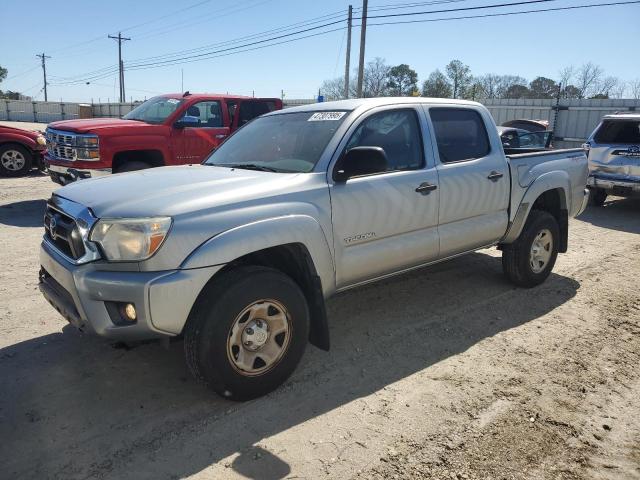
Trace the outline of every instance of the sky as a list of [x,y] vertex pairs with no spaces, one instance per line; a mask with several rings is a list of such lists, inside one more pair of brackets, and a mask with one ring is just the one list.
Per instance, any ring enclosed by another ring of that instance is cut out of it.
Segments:
[[[27,3],[14,0],[1,0],[0,11],[3,19],[0,31],[0,65],[9,70],[7,79],[0,84],[0,89],[18,91],[43,101],[43,82],[38,53],[47,54],[48,100],[111,102],[118,96],[117,75],[108,70],[117,68],[117,42],[106,36],[121,33],[132,40],[122,43],[127,99],[141,100],[162,93],[181,91],[183,77],[184,90],[277,97],[283,92],[288,99],[315,97],[323,80],[342,76],[345,68],[346,34],[346,21],[298,35],[310,35],[337,28],[334,32],[260,49],[187,63],[127,71],[127,65],[150,62],[142,59],[225,42],[325,16],[324,20],[298,27],[304,29],[343,19],[328,15],[347,11],[349,0],[310,1],[306,0],[114,0],[97,2],[66,0],[53,8],[50,1],[33,0]],[[640,4],[485,18],[392,25],[371,25],[385,21],[412,20],[573,6],[609,2],[615,0],[552,0],[531,5],[382,19],[369,19],[365,61],[381,56],[389,65],[408,64],[418,73],[420,83],[436,68],[442,69],[454,57],[469,65],[473,74],[495,73],[520,75],[530,80],[539,75],[557,79],[561,68],[592,62],[603,68],[607,74],[630,80],[640,78],[637,48],[640,29]],[[456,0],[430,5],[418,0],[370,0],[370,15],[450,9],[515,2],[519,0]],[[356,68],[359,52],[360,28],[353,28],[351,68]],[[191,55],[228,48],[261,39],[249,39],[241,42],[195,51]],[[410,2],[416,7],[374,10],[381,7],[405,5]],[[354,8],[362,6],[361,0],[351,0]]]

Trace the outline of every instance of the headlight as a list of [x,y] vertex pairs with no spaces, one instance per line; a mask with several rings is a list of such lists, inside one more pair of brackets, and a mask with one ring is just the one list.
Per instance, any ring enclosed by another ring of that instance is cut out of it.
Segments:
[[83,135],[76,137],[76,146],[83,148],[97,148],[99,145],[99,141],[97,135]]
[[46,144],[46,138],[42,135],[38,135],[36,138],[36,143],[42,146],[45,146]]
[[79,160],[86,160],[95,161],[99,160],[99,152],[97,149],[83,148],[77,148],[76,151],[76,158]]
[[157,217],[141,219],[100,219],[93,228],[88,239],[99,244],[108,260],[115,261],[140,261],[149,258],[159,249],[167,235],[172,222],[171,217]]

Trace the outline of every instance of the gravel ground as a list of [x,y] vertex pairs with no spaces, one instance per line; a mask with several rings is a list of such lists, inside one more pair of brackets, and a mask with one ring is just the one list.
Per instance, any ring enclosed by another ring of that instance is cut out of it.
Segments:
[[590,209],[570,224],[569,253],[560,256],[554,272],[545,284],[530,290],[516,289],[502,278],[499,251],[487,250],[339,295],[328,303],[333,347],[329,354],[310,347],[296,373],[282,388],[263,398],[243,404],[227,402],[195,384],[186,370],[180,341],[166,349],[155,343],[125,349],[101,339],[81,335],[65,323],[37,292],[38,247],[44,203],[54,186],[45,175],[35,174],[23,179],[0,179],[0,260],[4,266],[0,284],[0,478],[41,479],[199,478],[473,479],[640,479],[640,201],[613,199],[600,209]]

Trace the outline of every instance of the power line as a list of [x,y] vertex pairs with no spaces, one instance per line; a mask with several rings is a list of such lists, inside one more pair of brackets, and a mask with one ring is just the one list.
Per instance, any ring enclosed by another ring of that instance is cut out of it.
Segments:
[[411,20],[390,22],[372,23],[368,26],[378,26],[399,24],[422,23],[445,21],[462,20],[480,18],[496,17],[526,14],[581,9],[609,6],[617,6],[624,5],[639,4],[640,0],[632,0],[634,1],[617,2],[581,5],[530,10],[519,11],[515,12],[497,13],[477,15],[457,17],[450,17],[430,19]]

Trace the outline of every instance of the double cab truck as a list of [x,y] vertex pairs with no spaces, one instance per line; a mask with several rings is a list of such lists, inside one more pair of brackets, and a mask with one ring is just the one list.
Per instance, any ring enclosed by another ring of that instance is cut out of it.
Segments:
[[493,245],[502,250],[502,266],[507,278],[520,287],[534,287],[548,278],[559,252],[567,251],[568,219],[582,212],[587,202],[587,159],[583,149],[548,151],[506,156],[496,127],[487,109],[478,103],[458,100],[419,98],[380,98],[349,100],[302,106],[263,115],[232,135],[200,165],[159,168],[74,183],[55,192],[48,203],[40,255],[40,289],[49,302],[70,322],[82,330],[122,341],[183,336],[187,364],[195,377],[229,399],[243,400],[265,394],[282,383],[296,367],[308,342],[328,351],[329,334],[325,300],[338,292]]
[[591,203],[596,206],[602,206],[608,195],[627,197],[640,195],[640,113],[619,113],[605,116],[584,145],[588,151],[590,173],[588,184],[591,191]]
[[45,155],[45,162],[52,180],[62,185],[81,179],[168,165],[198,164],[231,133],[257,116],[282,108],[282,100],[223,95],[185,93],[171,94],[155,97],[139,105],[122,118],[103,118],[62,121],[51,123],[46,130],[47,148]]

